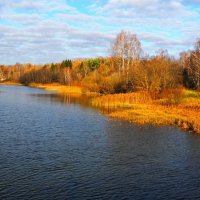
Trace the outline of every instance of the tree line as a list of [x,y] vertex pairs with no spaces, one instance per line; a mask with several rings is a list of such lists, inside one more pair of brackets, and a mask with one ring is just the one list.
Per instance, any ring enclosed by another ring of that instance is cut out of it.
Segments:
[[143,52],[141,44],[136,35],[129,32],[121,31],[113,42],[111,47],[112,51],[110,56],[105,58],[101,57],[90,59],[83,59],[65,60],[60,63],[52,63],[44,65],[22,64],[18,63],[12,66],[8,66],[0,65],[0,73],[3,79],[20,82],[21,83],[27,85],[32,82],[41,83],[43,84],[57,82],[66,85],[76,85],[81,86],[93,92],[99,92],[104,94],[111,93],[123,93],[141,90],[146,91],[155,96],[154,98],[165,90],[183,86],[191,89],[200,90],[200,40],[197,41],[193,50],[180,53],[180,58],[174,58],[168,54],[167,50],[161,50],[153,56],[143,56]]

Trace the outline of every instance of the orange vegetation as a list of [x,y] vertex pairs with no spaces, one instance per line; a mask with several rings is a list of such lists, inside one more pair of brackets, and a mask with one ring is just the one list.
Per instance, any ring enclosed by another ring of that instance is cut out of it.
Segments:
[[18,82],[10,81],[3,81],[5,82],[0,82],[0,85],[14,85],[18,86],[23,85]]
[[102,108],[108,108],[110,112],[108,114],[109,116],[121,119],[140,124],[163,125],[175,125],[184,129],[193,131],[200,134],[200,94],[197,92],[186,90],[184,90],[179,104],[171,104],[171,105],[164,103],[168,100],[164,99],[158,101],[154,100],[151,100],[150,96],[144,94],[146,93],[138,92],[140,93],[121,94],[107,95],[93,99],[92,105]]
[[43,89],[56,92],[61,93],[79,94],[80,95],[82,94],[82,90],[81,87],[75,86],[70,86],[62,85],[58,83],[44,84],[33,83],[29,84],[30,87],[34,87]]

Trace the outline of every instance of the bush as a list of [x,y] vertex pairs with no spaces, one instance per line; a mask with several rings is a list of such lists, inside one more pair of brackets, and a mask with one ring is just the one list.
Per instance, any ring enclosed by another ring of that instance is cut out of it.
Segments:
[[115,86],[118,82],[118,79],[114,76],[110,76],[104,77],[102,76],[99,82],[99,92],[103,94],[111,94],[115,93]]
[[168,89],[163,90],[161,94],[161,98],[165,99],[165,104],[170,105],[179,105],[181,103],[183,96],[183,88],[179,87],[178,88]]
[[91,92],[99,92],[99,86],[97,84],[97,80],[96,75],[95,73],[91,73],[91,74],[84,78],[82,82],[82,85],[83,87]]

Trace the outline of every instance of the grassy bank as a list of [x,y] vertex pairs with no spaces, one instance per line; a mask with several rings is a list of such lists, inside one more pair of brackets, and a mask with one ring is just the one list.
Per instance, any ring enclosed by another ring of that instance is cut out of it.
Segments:
[[32,87],[43,89],[50,91],[52,91],[60,93],[64,93],[77,94],[81,95],[83,92],[82,88],[77,86],[69,86],[63,85],[56,83],[48,84],[44,84],[32,83],[27,86]]
[[139,124],[144,125],[144,124],[157,125],[174,125],[186,130],[190,130],[200,134],[200,96],[199,92],[191,91],[187,90],[183,90],[178,104],[169,103],[167,97],[159,100],[151,100],[150,96],[142,92],[126,94],[120,94],[108,95],[100,97],[95,98],[92,102],[93,106],[99,107],[103,109],[109,109],[110,112],[108,114],[109,116],[125,120]]
[[5,82],[0,82],[0,85],[10,85],[21,86],[23,85],[18,82],[10,81],[3,81]]
[[[26,86],[31,87],[33,87],[42,89],[50,91],[53,91],[59,93],[66,93],[79,95],[83,94],[83,91],[81,87],[75,86],[70,86],[62,85],[58,83],[46,84],[32,83]],[[0,82],[0,85],[9,85],[22,86],[24,85],[17,82],[5,81],[7,82]]]
[[[91,102],[92,106],[96,107],[102,110],[109,110],[108,115],[112,117],[132,122],[143,125],[145,124],[156,125],[168,125],[177,126],[181,128],[186,130],[190,130],[200,134],[200,92],[188,90],[183,89],[180,93],[178,98],[178,102],[174,101],[171,97],[162,98],[158,100],[153,100],[149,94],[145,92],[139,92],[123,94],[113,94],[101,96],[97,96],[93,98]],[[93,93],[85,92],[81,87],[75,86],[69,86],[61,85],[57,83],[49,84],[43,84],[31,83],[29,86],[43,89],[60,93],[65,93],[72,94],[77,96],[81,96],[82,94],[93,95]],[[4,82],[0,84],[9,85],[22,85],[14,82]]]

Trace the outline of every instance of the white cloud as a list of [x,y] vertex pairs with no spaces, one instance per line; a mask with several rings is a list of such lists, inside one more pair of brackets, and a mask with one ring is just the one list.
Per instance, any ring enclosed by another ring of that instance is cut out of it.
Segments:
[[118,0],[109,0],[108,3],[109,6],[119,6],[117,7],[126,6],[137,6],[142,7],[152,5],[159,3],[159,0],[122,0],[124,1]]
[[122,0],[124,1],[118,0],[109,0],[107,4],[102,8],[99,8],[99,12],[105,11],[109,13],[112,12],[115,16],[116,14],[120,17],[127,16],[132,17],[136,16],[145,17],[167,17],[173,18],[171,17],[180,18],[187,16],[195,16],[196,14],[197,13],[189,9],[179,0],[161,1],[163,0]]
[[14,10],[18,9],[28,11],[46,12],[55,11],[60,11],[75,10],[73,9],[75,8],[71,7],[65,3],[67,1],[61,0],[50,0],[52,1],[46,0],[1,0],[0,3],[1,7],[5,9],[11,10],[14,9]]
[[[82,10],[69,5],[70,0],[0,0],[0,63],[30,62],[39,63],[43,63],[63,60],[67,57],[71,58],[76,57],[89,57],[106,55],[111,42],[119,31],[123,30],[127,30],[137,34],[142,43],[144,48],[147,53],[152,53],[160,48],[169,49],[169,52],[176,53],[181,50],[189,48],[195,40],[196,35],[199,31],[198,21],[199,15],[196,9],[192,9],[185,0],[170,0],[166,1],[156,0],[110,0],[103,4],[102,1],[94,1]],[[197,0],[192,2],[199,3]]]

